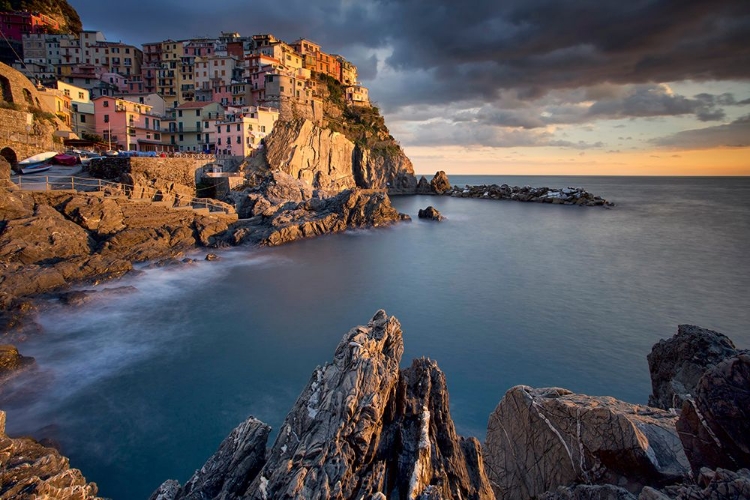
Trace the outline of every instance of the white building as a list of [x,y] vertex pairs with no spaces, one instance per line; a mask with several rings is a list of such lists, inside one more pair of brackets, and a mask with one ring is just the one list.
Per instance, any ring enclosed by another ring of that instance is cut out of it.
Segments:
[[272,108],[251,106],[242,108],[241,112],[234,114],[227,114],[225,120],[216,122],[216,147],[217,153],[239,156],[248,156],[260,147],[262,140],[272,131],[273,127],[279,116],[279,109]]

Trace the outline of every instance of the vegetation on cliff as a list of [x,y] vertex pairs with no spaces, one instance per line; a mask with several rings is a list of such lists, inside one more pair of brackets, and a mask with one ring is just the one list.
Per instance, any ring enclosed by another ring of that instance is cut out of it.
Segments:
[[76,10],[65,0],[0,0],[0,12],[17,11],[21,11],[38,12],[47,15],[59,22],[63,33],[77,33],[82,30],[82,23]]
[[348,139],[358,146],[369,149],[374,153],[379,152],[394,154],[399,153],[400,145],[390,133],[385,123],[384,117],[380,115],[379,108],[371,105],[347,105],[344,88],[336,79],[324,74],[317,74],[318,79],[326,84],[328,106],[324,115],[325,121],[329,129],[341,133]]

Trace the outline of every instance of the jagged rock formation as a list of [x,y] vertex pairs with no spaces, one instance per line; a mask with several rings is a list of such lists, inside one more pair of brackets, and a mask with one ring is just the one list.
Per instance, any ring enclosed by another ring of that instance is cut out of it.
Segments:
[[21,355],[16,347],[12,345],[0,345],[0,382],[5,378],[13,373],[24,369],[34,364],[34,358]]
[[52,500],[56,499],[75,500],[95,499],[98,488],[95,483],[88,483],[79,470],[70,468],[68,459],[60,455],[57,450],[43,446],[30,438],[10,438],[5,433],[5,412],[0,411],[0,500],[33,500],[42,498]]
[[543,493],[537,498],[540,500],[634,500],[637,498],[625,489],[612,485],[586,485],[580,484],[572,486],[561,486],[554,490]]
[[607,397],[593,397],[575,394],[560,388],[535,389],[525,386],[517,386],[508,391],[490,417],[485,447],[487,471],[497,498],[529,498],[559,486],[569,486],[577,483],[618,485],[636,493],[647,485],[664,485],[678,482],[689,475],[689,466],[674,428],[675,416],[665,411],[629,404]]
[[[246,243],[264,246],[276,246],[300,239],[341,232],[351,228],[365,228],[382,226],[409,219],[407,215],[398,213],[392,206],[387,195],[381,191],[346,190],[327,198],[321,198],[302,182],[290,179],[288,175],[275,173],[257,189],[244,193],[240,214],[250,218],[239,221],[219,238],[223,242],[234,245]],[[283,201],[287,195],[296,201]]]
[[32,192],[0,188],[0,262],[5,267],[0,279],[0,309],[8,308],[17,298],[55,290],[79,280],[118,276],[132,269],[132,263],[154,259],[171,258],[199,244],[208,245],[216,234],[227,229],[227,222],[220,217],[200,215],[192,211],[180,211],[144,203],[138,203],[122,198],[106,198],[101,194],[74,194],[63,192]]
[[[242,478],[253,481],[243,493],[223,482],[204,495],[193,488],[194,496],[187,494],[188,485],[181,489],[172,481],[165,482],[151,499],[168,500],[175,498],[243,498],[266,499],[297,498],[314,499],[395,498],[492,499],[492,493],[484,473],[480,445],[475,439],[463,440],[457,436],[450,414],[444,376],[435,363],[425,359],[415,360],[409,369],[399,372],[399,363],[404,347],[399,321],[379,310],[366,326],[356,327],[346,334],[336,349],[334,361],[316,370],[286,419],[262,469],[252,479],[247,473]],[[237,462],[254,464],[265,446],[254,438],[246,442],[229,437],[221,447],[229,450],[223,455]],[[221,449],[195,477],[211,476],[210,470],[223,469],[216,463],[227,464],[228,458],[218,460],[222,453]],[[236,448],[244,446],[248,456],[235,453]],[[238,429],[259,427],[247,421]],[[246,432],[236,429],[237,437]]]
[[423,219],[427,219],[437,221],[441,221],[445,219],[439,211],[432,206],[428,206],[428,207],[424,209],[420,209],[418,212],[418,218]]
[[592,194],[582,188],[572,187],[561,189],[553,189],[546,187],[540,187],[536,188],[527,186],[523,187],[493,184],[489,185],[470,186],[460,187],[454,186],[443,193],[448,196],[466,198],[473,198],[530,202],[585,206],[600,206],[611,207],[615,204]]
[[432,190],[435,194],[443,194],[447,192],[451,189],[451,186],[447,176],[444,171],[438,171],[430,182],[430,186]]
[[743,468],[750,468],[750,354],[742,353],[723,361],[707,371],[697,385],[694,399],[688,399],[683,403],[681,415],[677,423],[677,429],[695,475],[704,467],[737,470]]
[[416,181],[411,163],[399,147],[368,148],[361,145],[356,145],[342,133],[318,126],[308,120],[295,120],[287,122],[277,122],[272,133],[266,139],[265,156],[259,155],[252,160],[255,169],[265,163],[270,171],[279,170],[284,172],[316,189],[332,194],[345,189],[359,188],[388,190],[392,194],[413,194],[416,189]]
[[649,397],[649,405],[664,409],[675,408],[680,409],[684,401],[693,395],[700,379],[706,371],[714,367],[725,359],[736,354],[737,350],[731,340],[721,333],[691,325],[679,325],[677,334],[670,339],[662,340],[653,346],[651,353],[647,356],[651,378],[653,392]]

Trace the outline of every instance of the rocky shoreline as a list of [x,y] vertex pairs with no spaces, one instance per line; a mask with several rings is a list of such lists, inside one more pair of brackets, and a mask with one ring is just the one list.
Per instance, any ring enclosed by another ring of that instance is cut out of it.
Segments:
[[[434,361],[416,358],[408,369],[398,369],[404,347],[400,322],[381,310],[364,326],[355,327],[342,337],[331,362],[317,368],[286,418],[273,445],[266,448],[270,427],[251,416],[241,424],[220,444],[218,451],[182,486],[174,480],[167,481],[151,496],[151,500],[252,498],[419,499],[638,499],[642,500],[744,498],[750,493],[750,454],[750,424],[746,416],[750,410],[750,356],[744,351],[723,351],[728,357],[715,364],[718,333],[682,324],[675,336],[656,345],[648,361],[659,370],[652,383],[657,400],[667,396],[664,386],[686,389],[681,409],[638,406],[610,398],[581,395],[559,388],[511,387],[490,416],[485,443],[457,435],[451,416],[445,377]],[[705,370],[696,387],[690,384],[688,373],[701,366]],[[688,347],[696,343],[709,343],[709,352],[697,353]],[[700,407],[701,420],[693,420],[689,407]],[[724,454],[717,461],[706,458],[713,453]],[[674,375],[666,380],[664,369]]]

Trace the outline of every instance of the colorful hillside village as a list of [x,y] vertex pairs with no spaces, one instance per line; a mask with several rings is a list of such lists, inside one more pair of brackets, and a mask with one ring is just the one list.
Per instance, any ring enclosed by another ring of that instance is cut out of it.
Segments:
[[1,57],[36,84],[47,104],[72,131],[71,138],[101,140],[115,150],[152,152],[175,151],[247,156],[260,147],[278,119],[296,116],[321,117],[326,87],[333,81],[339,83],[346,105],[369,106],[368,90],[357,81],[357,67],[339,55],[325,53],[319,45],[305,38],[289,44],[269,34],[242,36],[235,32],[222,32],[220,37],[171,40],[143,44],[142,48],[120,42],[107,41],[103,32],[84,30],[75,35],[54,33],[55,27],[44,23],[53,20],[26,12],[12,13],[0,13],[0,21],[11,44],[12,53],[2,52]]

